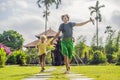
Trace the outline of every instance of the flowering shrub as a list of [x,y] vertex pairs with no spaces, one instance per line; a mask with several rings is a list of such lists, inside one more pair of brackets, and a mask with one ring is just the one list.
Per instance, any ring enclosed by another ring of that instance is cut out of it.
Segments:
[[7,55],[11,54],[11,51],[9,47],[5,46],[1,43],[0,44],[0,67],[4,67],[7,60]]
[[1,43],[0,44],[0,48],[4,48],[5,52],[7,53],[7,55],[11,54],[11,51],[9,47],[5,46]]

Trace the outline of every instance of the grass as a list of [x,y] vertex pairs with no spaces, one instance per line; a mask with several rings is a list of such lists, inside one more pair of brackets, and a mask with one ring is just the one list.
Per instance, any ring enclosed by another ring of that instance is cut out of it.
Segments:
[[74,66],[71,67],[71,71],[78,73],[83,74],[91,78],[95,78],[95,80],[120,80],[120,66],[108,65],[110,66],[76,66],[72,67]]
[[4,68],[0,68],[0,80],[20,80],[29,76],[31,76],[35,74],[39,73],[40,69],[40,67],[38,66],[7,66]]
[[[120,66],[110,65],[103,66],[101,65],[96,66],[96,65],[94,66],[71,66],[71,72],[82,74],[83,74],[91,78],[95,78],[95,80],[120,80]],[[22,79],[33,75],[39,73],[40,69],[40,67],[38,66],[7,66],[4,68],[0,68],[0,80],[22,80]],[[63,73],[65,70],[65,66],[59,66],[58,68],[57,66],[55,70],[51,72],[53,76],[53,77],[48,80],[69,80],[69,78],[64,74]],[[46,68],[50,68],[48,65]]]
[[63,68],[65,67],[61,66],[63,67],[59,66],[56,66],[56,69],[52,72],[53,78],[47,79],[50,80],[69,80],[69,79],[64,73],[64,69]]

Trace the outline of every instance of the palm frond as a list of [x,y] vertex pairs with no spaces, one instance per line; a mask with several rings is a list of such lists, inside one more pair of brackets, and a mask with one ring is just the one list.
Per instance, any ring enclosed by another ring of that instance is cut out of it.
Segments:
[[99,1],[96,2],[96,7],[98,7],[99,3]]
[[89,6],[89,10],[96,10],[96,7],[91,6],[90,8]]
[[95,10],[94,10],[90,12],[90,16],[91,15],[95,12],[97,11]]
[[57,9],[58,7],[61,3],[61,0],[38,0],[37,3],[38,7],[41,8],[41,4],[44,4],[42,5],[47,6],[48,9],[50,6],[50,5],[55,4]]
[[42,16],[45,17],[45,14]]
[[49,16],[50,12],[47,12],[47,16]]
[[56,10],[61,3],[61,0],[56,0],[55,2],[56,6]]
[[39,0],[36,2],[39,8],[41,8],[41,5],[40,4],[41,0]]
[[106,29],[108,30],[112,28],[111,26],[107,26]]
[[105,7],[105,5],[101,5],[97,8],[101,9],[99,8]]

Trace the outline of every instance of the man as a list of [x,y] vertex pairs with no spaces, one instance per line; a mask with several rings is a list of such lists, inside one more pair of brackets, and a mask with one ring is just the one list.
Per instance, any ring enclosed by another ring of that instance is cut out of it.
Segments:
[[82,26],[88,23],[94,21],[91,19],[84,22],[80,23],[69,22],[69,17],[66,13],[65,15],[62,15],[61,18],[63,22],[64,23],[60,24],[58,33],[56,35],[51,42],[52,44],[53,42],[60,34],[62,32],[63,37],[62,38],[61,45],[62,49],[62,53],[64,57],[64,61],[66,68],[65,74],[68,73],[69,73],[70,69],[70,61],[72,58],[72,54],[74,49],[73,46],[73,27],[76,26],[77,27],[78,26]]

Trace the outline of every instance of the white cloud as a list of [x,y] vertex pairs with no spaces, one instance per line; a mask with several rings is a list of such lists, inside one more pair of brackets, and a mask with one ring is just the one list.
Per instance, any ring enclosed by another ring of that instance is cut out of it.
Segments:
[[24,1],[16,1],[16,5],[19,7],[24,8],[28,8],[28,4]]
[[[22,34],[25,39],[25,43],[29,43],[31,41],[36,39],[34,35],[38,34],[44,31],[44,18],[42,17],[43,13],[43,8],[39,9],[36,3],[37,0],[1,0],[0,3],[0,33],[4,31],[5,30],[13,29],[17,31]],[[62,22],[61,19],[61,15],[66,13],[70,15],[70,20],[74,22],[80,22],[88,20],[90,16],[89,13],[90,12],[88,8],[90,6],[94,6],[96,2],[96,0],[62,0],[62,3],[57,10],[53,5],[50,9],[51,13],[49,17],[48,25],[48,29],[50,27],[55,30],[57,31],[60,23]],[[100,0],[100,5],[105,4],[105,8],[101,9],[101,13],[103,17],[103,22],[101,22],[99,27],[100,29],[99,33],[101,37],[102,35],[103,37],[105,27],[108,25],[110,25],[114,26],[114,29],[120,29],[119,25],[120,9],[120,5],[117,4],[120,3],[120,1],[118,0]],[[88,45],[91,41],[89,40],[95,33],[96,28],[90,23],[88,23],[88,24],[79,28],[74,28],[74,35],[76,38],[81,35],[83,35],[87,37],[88,41]]]

